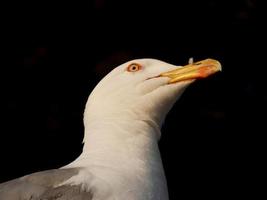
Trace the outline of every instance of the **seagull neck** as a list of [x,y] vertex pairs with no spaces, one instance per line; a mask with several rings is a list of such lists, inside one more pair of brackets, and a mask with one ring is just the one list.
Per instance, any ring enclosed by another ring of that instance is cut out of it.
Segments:
[[146,142],[150,141],[156,144],[160,135],[160,127],[156,123],[144,121],[123,119],[109,119],[98,121],[90,122],[85,125],[84,146],[84,152],[86,153],[94,149],[103,148],[103,144],[99,144],[103,142],[106,147],[116,145],[119,143],[121,145],[133,142],[133,141],[141,143],[141,141]]
[[114,190],[114,195],[118,195],[118,199],[154,199],[152,200],[161,199],[167,200],[168,198],[167,186],[158,145],[158,131],[160,131],[159,127],[155,127],[148,123],[143,121],[129,121],[125,119],[119,121],[109,120],[104,120],[102,121],[85,123],[85,128],[84,147],[83,152],[79,158],[67,167],[82,167],[100,182],[97,186],[101,184],[100,193],[104,193],[102,186],[106,184]]
[[84,160],[84,164],[86,164],[86,160],[90,161],[90,166],[94,160],[94,164],[109,165],[113,165],[114,163],[109,161],[112,159],[112,161],[117,160],[118,163],[125,159],[125,161],[129,160],[129,156],[133,161],[135,157],[137,161],[141,155],[142,159],[151,158],[151,154],[159,154],[152,157],[160,157],[158,150],[158,137],[160,134],[160,127],[154,123],[135,120],[131,121],[124,119],[116,120],[118,119],[107,119],[109,120],[95,121],[85,122],[85,126],[84,145],[83,152],[79,159]]

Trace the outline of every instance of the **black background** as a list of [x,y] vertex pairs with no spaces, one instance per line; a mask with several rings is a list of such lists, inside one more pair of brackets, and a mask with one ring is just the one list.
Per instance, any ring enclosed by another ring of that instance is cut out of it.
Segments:
[[10,1],[2,5],[4,12],[2,18],[1,35],[1,66],[2,84],[1,96],[0,153],[1,157],[0,170],[0,182],[41,170],[60,167],[70,162],[80,154],[82,149],[83,127],[82,119],[84,106],[90,92],[101,78],[116,66],[130,59],[148,57],[160,59],[173,64],[182,65],[187,63],[189,57],[194,57],[195,61],[211,57],[219,60],[223,66],[223,72],[195,83],[188,88],[169,114],[163,127],[163,134],[160,146],[169,187],[170,199],[211,198],[256,195],[262,187],[260,183],[262,177],[261,170],[263,161],[265,125],[267,96],[265,83],[266,75],[265,51],[266,47],[265,8],[260,1],[254,0],[225,1],[213,0],[195,1],[191,0],[169,1],[118,1],[114,0],[76,1]]

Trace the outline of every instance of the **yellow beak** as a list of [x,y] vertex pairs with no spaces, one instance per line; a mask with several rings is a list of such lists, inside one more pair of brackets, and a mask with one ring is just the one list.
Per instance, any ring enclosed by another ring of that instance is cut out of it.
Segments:
[[169,82],[168,83],[170,84],[175,83],[181,81],[198,79],[205,78],[217,72],[222,70],[220,62],[216,60],[212,59],[206,59],[204,60],[192,63],[189,64],[177,69],[171,71],[165,72],[159,75],[161,77],[166,77],[170,78]]

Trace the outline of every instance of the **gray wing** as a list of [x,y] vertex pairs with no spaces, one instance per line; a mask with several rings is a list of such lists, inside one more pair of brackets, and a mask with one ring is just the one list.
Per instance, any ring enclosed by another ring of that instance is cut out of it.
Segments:
[[0,184],[0,200],[92,200],[93,196],[92,191],[83,191],[79,185],[75,186],[69,185],[64,185],[56,187],[55,186],[70,178],[75,175],[79,172],[79,168],[71,168],[69,169],[57,169],[44,171],[35,173],[16,179]]

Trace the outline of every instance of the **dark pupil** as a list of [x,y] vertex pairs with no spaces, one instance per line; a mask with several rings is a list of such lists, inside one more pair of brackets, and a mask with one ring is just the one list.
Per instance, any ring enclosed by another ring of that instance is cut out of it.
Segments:
[[137,69],[136,65],[133,65],[132,68],[132,70],[136,70]]

